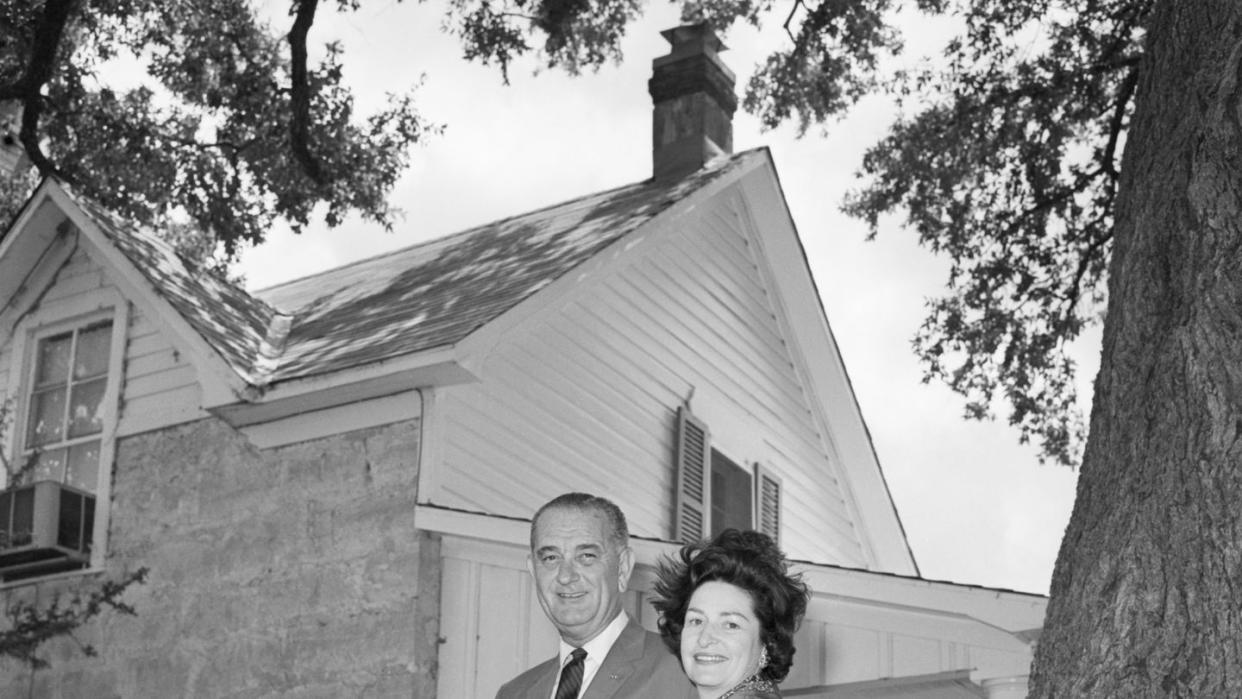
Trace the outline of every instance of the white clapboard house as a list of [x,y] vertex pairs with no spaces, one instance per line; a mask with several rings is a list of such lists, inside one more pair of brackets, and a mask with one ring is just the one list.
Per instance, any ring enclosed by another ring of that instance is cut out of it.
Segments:
[[44,182],[0,240],[0,391],[6,407],[3,452],[10,467],[34,466],[0,493],[0,603],[43,603],[145,566],[150,577],[125,593],[138,615],[107,614],[78,632],[98,653],[88,658],[69,640],[45,649],[51,665],[38,671],[0,660],[0,697],[491,697],[502,681],[555,653],[555,634],[537,605],[525,566],[530,514],[561,491],[585,490],[612,498],[627,512],[639,561],[629,612],[654,628],[649,594],[653,564],[679,544],[729,526],[754,527],[775,535],[815,591],[785,694],[794,697],[1020,697],[1047,600],[1040,596],[922,579],[908,547],[766,149],[732,153],[733,76],[719,59],[720,42],[710,30],[692,26],[666,31],[672,52],[654,61],[654,176],[253,293],[189,267],[157,233],[117,217],[53,179]]

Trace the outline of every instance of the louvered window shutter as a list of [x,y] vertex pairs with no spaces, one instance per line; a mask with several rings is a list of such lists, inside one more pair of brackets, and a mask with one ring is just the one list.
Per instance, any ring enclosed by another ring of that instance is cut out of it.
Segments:
[[756,510],[756,528],[763,533],[768,535],[779,544],[780,536],[782,493],[782,486],[781,479],[770,469],[759,463],[755,464]]
[[694,416],[687,407],[683,406],[678,410],[677,449],[678,486],[675,530],[675,539],[687,543],[700,541],[710,530],[711,495],[710,460],[710,433],[705,423]]

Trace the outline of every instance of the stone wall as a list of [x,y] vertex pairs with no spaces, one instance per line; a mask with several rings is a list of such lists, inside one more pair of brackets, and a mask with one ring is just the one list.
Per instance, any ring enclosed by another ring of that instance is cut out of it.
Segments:
[[[125,439],[117,447],[107,571],[112,577],[145,565],[150,571],[146,583],[130,588],[124,599],[136,608],[136,618],[110,613],[80,630],[79,639],[96,647],[98,657],[85,657],[74,642],[58,641],[43,650],[52,667],[32,673],[14,662],[0,661],[1,697],[434,697],[440,573],[438,538],[414,530],[419,430],[417,419],[265,451],[256,450],[239,433],[213,419]],[[60,582],[24,586],[2,593],[9,599],[47,599],[74,586],[95,582],[98,578],[77,576]]]

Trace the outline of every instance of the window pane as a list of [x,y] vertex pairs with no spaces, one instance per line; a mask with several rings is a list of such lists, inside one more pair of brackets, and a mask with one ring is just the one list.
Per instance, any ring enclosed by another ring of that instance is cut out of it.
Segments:
[[39,343],[36,371],[36,384],[41,386],[51,383],[62,383],[67,379],[69,365],[72,334],[64,334],[43,339]]
[[52,480],[63,483],[65,464],[66,450],[61,448],[38,452],[29,458],[35,459],[35,464],[31,473],[31,482],[46,480]]
[[95,498],[90,498],[85,501],[85,505],[83,517],[84,521],[83,539],[85,545],[83,549],[83,553],[90,554],[93,541],[93,526],[95,514]]
[[111,340],[111,322],[95,326],[81,332],[79,336],[75,360],[73,378],[78,379],[103,375],[107,372],[109,363]]
[[62,387],[33,394],[31,398],[30,414],[28,418],[27,445],[33,447],[62,440],[64,435],[65,389]]
[[72,398],[68,436],[71,438],[98,433],[102,430],[102,400],[106,385],[106,377],[101,379],[75,385],[72,390]]
[[71,491],[62,490],[60,494],[60,502],[57,543],[60,546],[74,550],[80,550],[82,542],[81,535],[84,497]]
[[100,442],[94,441],[87,443],[75,445],[69,449],[68,463],[65,484],[93,493],[95,492],[100,463]]
[[12,519],[12,504],[15,494],[12,490],[0,492],[0,549],[8,548],[11,544]]
[[727,528],[748,529],[753,527],[752,506],[753,496],[751,476],[747,471],[716,450],[712,450],[711,461],[711,487],[712,505],[711,532],[712,537]]
[[16,547],[30,544],[33,537],[34,515],[34,488],[25,488],[16,491],[14,495],[12,521],[12,528],[10,532],[10,545]]

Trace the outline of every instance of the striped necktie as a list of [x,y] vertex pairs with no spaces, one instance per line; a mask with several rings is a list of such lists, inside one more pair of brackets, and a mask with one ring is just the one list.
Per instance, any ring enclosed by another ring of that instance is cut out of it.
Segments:
[[571,653],[571,659],[562,670],[555,699],[577,699],[583,676],[585,659],[587,652],[581,648],[575,648]]

